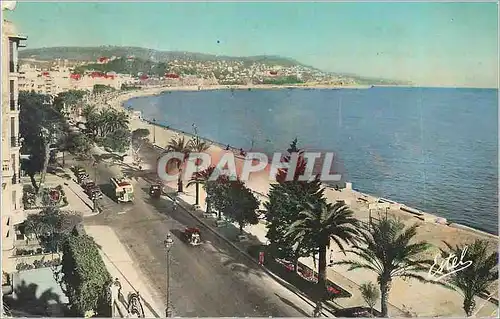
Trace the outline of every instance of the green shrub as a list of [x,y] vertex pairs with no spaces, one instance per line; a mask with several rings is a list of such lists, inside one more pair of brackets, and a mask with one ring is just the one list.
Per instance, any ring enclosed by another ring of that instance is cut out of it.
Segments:
[[110,316],[110,307],[108,301],[108,287],[111,281],[111,277],[99,253],[98,247],[93,238],[87,235],[79,235],[72,234],[65,242],[63,248],[62,270],[63,276],[62,280],[65,284],[67,290],[67,294],[71,308],[80,316],[84,316],[87,311],[93,311],[100,315]]

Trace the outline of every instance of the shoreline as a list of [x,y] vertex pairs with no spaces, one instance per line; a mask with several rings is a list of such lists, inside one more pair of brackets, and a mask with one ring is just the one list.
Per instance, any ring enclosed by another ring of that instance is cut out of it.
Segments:
[[[476,236],[487,237],[490,239],[498,240],[498,235],[484,230],[475,228],[467,225],[456,223],[451,220],[450,221],[433,213],[428,213],[419,209],[406,206],[405,204],[396,202],[389,199],[380,198],[353,188],[351,182],[345,181],[350,187],[345,189],[354,195],[356,201],[360,200],[363,204],[379,202],[390,206],[389,211],[395,212],[396,215],[406,215],[411,216],[414,221],[420,220],[429,225],[433,224],[464,232],[471,233]],[[184,86],[182,87],[157,87],[144,90],[136,90],[116,96],[112,101],[110,106],[117,108],[128,113],[133,117],[132,110],[128,110],[125,104],[128,101],[137,98],[162,94],[166,91],[198,91],[198,86]],[[187,132],[168,126],[164,126],[158,123],[154,123],[148,119],[144,119],[141,114],[141,119],[133,119],[143,123],[148,126],[155,127],[159,130],[164,130],[176,135],[182,135],[188,138],[194,137],[194,134]],[[219,152],[226,150],[224,144],[214,141],[202,137],[202,139],[210,143],[212,148]],[[323,187],[330,192],[339,192],[334,189],[334,186],[323,183]],[[206,87],[206,90],[214,90],[227,89],[223,86],[216,86],[212,87]],[[252,190],[262,196],[267,197],[267,194],[254,190]],[[231,151],[238,151],[240,150],[231,146]],[[236,153],[236,158],[243,158]],[[351,202],[353,198],[345,203]],[[267,85],[264,89],[269,88]],[[325,196],[327,195],[325,190]]]

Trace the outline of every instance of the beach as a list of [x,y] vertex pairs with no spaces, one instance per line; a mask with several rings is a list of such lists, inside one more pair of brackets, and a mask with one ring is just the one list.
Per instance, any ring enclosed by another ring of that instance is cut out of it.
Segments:
[[[493,248],[498,246],[498,237],[493,235],[457,224],[447,224],[445,220],[437,216],[413,209],[402,204],[382,199],[348,188],[338,190],[325,186],[325,196],[329,202],[344,200],[351,208],[356,218],[363,221],[368,221],[370,214],[369,205],[381,201],[386,203],[387,208],[380,211],[372,210],[371,215],[375,218],[378,213],[391,215],[400,219],[407,225],[418,224],[416,240],[424,240],[434,246],[428,253],[428,258],[432,259],[439,252],[439,248],[445,248],[444,240],[453,246],[459,244],[468,244],[477,239],[487,239],[493,244]],[[420,315],[461,315],[462,298],[459,293],[433,285],[411,281],[406,282],[397,278],[394,282],[390,297],[390,302],[397,306],[411,305],[412,309]],[[150,140],[154,134],[156,146],[164,148],[172,138],[183,137],[187,140],[191,138],[190,134],[169,129],[146,121],[131,114],[130,121],[130,130],[144,128],[150,130]],[[132,91],[107,100],[108,105],[119,110],[124,110],[123,105],[127,100],[138,97],[159,94],[165,91],[184,90],[198,90],[198,86],[192,87],[168,87],[154,88],[138,91]],[[246,185],[256,193],[261,201],[265,201],[270,187],[269,172],[265,171],[252,174]],[[373,274],[365,271],[357,271],[347,272],[347,267],[336,266],[335,271],[342,274],[358,284],[368,280],[375,281]],[[215,161],[226,152],[223,145],[213,143],[208,151]],[[205,196],[204,192],[200,187],[200,203],[203,208]],[[481,315],[488,315],[493,305],[488,305]],[[243,159],[239,158],[236,162],[237,170],[243,165]],[[185,189],[186,194],[194,194],[194,186]],[[173,182],[168,185],[175,188],[177,183]],[[484,300],[477,300],[478,305],[483,304]],[[155,166],[148,168],[155,171]],[[227,87],[223,86],[217,89],[224,89]]]

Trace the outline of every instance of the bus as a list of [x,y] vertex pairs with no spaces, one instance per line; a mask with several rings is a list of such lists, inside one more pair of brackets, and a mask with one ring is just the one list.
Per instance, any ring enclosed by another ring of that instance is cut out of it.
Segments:
[[130,181],[122,177],[117,178],[113,177],[110,180],[113,187],[114,187],[115,191],[115,195],[118,202],[129,202],[133,201],[134,197],[134,192],[132,184]]

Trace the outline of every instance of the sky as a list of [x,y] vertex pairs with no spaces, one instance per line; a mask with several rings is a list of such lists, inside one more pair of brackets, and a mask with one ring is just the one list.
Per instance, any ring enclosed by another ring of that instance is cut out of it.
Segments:
[[34,2],[18,1],[16,9],[6,15],[28,39],[28,48],[59,46],[88,46],[109,45],[136,46],[160,50],[176,50],[236,56],[246,56],[267,54],[286,56],[326,71],[358,74],[365,76],[409,81],[422,86],[498,87],[499,70],[498,36],[498,7],[497,3],[425,2],[288,2],[255,2],[251,3],[163,2]]

